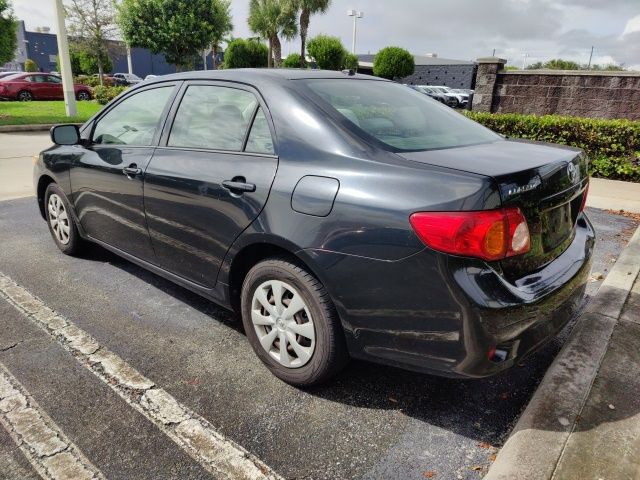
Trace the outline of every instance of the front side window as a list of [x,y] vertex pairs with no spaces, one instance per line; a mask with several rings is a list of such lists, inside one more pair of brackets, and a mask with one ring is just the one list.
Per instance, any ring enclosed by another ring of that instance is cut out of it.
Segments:
[[191,148],[201,148],[234,151],[240,151],[248,128],[258,103],[256,97],[248,91],[233,88],[210,85],[191,85],[186,91],[176,114],[168,142],[168,146]]
[[49,75],[48,77],[47,75],[47,81],[50,83],[62,83],[62,82],[61,78],[53,75]]
[[359,128],[357,131],[367,135],[396,151],[412,151],[447,148],[500,141],[501,137],[451,109],[431,100],[426,96],[396,83],[373,80],[338,79],[301,80],[312,93],[318,104],[335,110]]
[[158,128],[163,111],[173,91],[174,86],[167,86],[143,91],[127,98],[115,106],[104,116],[98,120],[93,133],[93,142],[99,144],[111,144],[145,146],[151,145]]

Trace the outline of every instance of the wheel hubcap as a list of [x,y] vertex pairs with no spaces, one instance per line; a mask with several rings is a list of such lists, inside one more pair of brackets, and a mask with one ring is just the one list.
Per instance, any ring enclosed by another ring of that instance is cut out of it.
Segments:
[[289,368],[299,368],[306,364],[312,357],[315,347],[315,328],[310,312],[302,297],[290,284],[277,280],[271,280],[261,284],[254,292],[252,301],[251,314],[252,323],[261,345],[268,354],[282,365]]
[[56,238],[60,243],[65,245],[69,243],[70,237],[70,225],[68,215],[61,199],[57,194],[51,194],[48,201],[49,222]]

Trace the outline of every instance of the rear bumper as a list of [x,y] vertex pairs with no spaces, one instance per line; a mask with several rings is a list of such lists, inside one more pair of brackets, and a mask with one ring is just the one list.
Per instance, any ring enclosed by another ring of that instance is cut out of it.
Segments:
[[[455,377],[485,377],[508,368],[552,338],[566,325],[579,309],[590,273],[595,236],[594,231],[586,216],[581,213],[573,242],[566,251],[544,268],[516,281],[517,285],[509,282],[498,272],[482,261],[445,255],[426,249],[415,255],[395,262],[386,262],[322,251],[307,251],[323,268],[323,279],[333,298],[343,323],[351,356],[417,371]],[[507,353],[503,361],[493,361],[488,358],[489,351],[496,346]]]

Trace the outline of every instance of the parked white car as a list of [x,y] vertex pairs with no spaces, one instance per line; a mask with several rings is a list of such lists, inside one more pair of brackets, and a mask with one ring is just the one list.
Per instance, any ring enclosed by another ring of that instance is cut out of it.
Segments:
[[141,78],[134,74],[126,73],[116,73],[112,75],[118,84],[119,83],[127,85],[131,85],[139,83],[143,81]]
[[433,86],[429,87],[435,90],[444,94],[447,96],[455,98],[457,101],[456,107],[465,107],[469,100],[469,94],[462,92],[458,92],[446,86]]

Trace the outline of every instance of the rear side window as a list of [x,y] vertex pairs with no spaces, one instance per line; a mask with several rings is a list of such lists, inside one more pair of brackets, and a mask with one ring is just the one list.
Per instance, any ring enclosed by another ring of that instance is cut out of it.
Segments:
[[250,92],[234,88],[210,85],[193,85],[188,87],[177,111],[168,142],[168,146],[192,148],[200,148],[233,151],[241,151],[246,133],[258,103],[256,97]]
[[355,125],[360,133],[370,140],[376,140],[394,151],[412,151],[447,148],[500,141],[501,137],[451,109],[410,88],[395,83],[372,80],[338,79],[315,79],[313,80],[301,80],[310,90],[318,103],[336,111]]
[[108,113],[98,120],[93,133],[93,142],[99,144],[111,144],[145,146],[151,145],[158,128],[163,111],[173,91],[174,86],[167,86],[143,91],[127,98],[111,109]]
[[246,152],[268,154],[274,154],[273,141],[267,120],[262,108],[259,108],[254,119],[245,149]]

